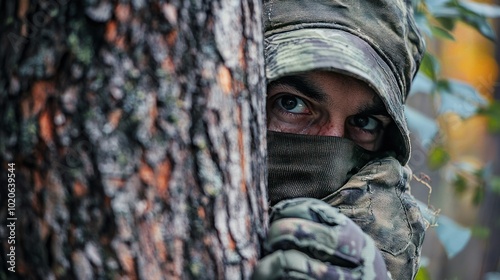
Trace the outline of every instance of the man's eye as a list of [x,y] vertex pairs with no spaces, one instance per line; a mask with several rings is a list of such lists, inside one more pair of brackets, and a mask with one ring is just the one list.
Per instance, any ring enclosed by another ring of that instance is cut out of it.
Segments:
[[286,95],[277,99],[276,101],[280,108],[291,113],[300,114],[306,114],[308,111],[307,105],[305,104],[303,100],[297,97],[290,95]]
[[380,128],[381,124],[379,120],[375,118],[367,116],[355,116],[350,119],[350,121],[351,125],[370,132],[373,132]]

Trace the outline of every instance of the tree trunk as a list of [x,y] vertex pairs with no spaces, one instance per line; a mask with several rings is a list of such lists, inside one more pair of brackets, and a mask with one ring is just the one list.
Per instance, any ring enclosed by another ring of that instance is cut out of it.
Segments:
[[244,279],[249,277],[260,252],[259,241],[266,229],[267,213],[265,142],[265,90],[262,53],[261,4],[259,0],[226,0],[118,1],[21,0],[17,1],[0,1],[0,133],[1,187],[0,232],[2,267],[0,279]]

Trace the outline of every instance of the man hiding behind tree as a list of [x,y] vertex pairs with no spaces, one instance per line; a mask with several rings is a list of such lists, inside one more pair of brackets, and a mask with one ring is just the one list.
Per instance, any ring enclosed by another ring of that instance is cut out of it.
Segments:
[[272,208],[269,236],[264,245],[265,256],[256,267],[254,278],[259,279],[413,279],[417,272],[425,228],[423,219],[409,190],[411,171],[407,166],[410,155],[409,133],[404,115],[404,102],[424,52],[424,44],[415,24],[410,1],[398,0],[364,1],[322,0],[312,1],[290,0],[266,0],[264,4],[266,75],[268,80],[267,99],[269,171],[269,198]]

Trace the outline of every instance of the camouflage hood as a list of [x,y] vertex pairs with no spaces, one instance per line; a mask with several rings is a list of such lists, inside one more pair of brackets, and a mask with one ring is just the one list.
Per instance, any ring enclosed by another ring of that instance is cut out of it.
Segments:
[[264,0],[264,9],[266,74],[269,83],[284,76],[312,70],[329,70],[348,75],[363,81],[372,87],[382,99],[395,124],[394,131],[389,131],[386,145],[397,154],[397,158],[403,165],[408,162],[410,155],[409,133],[404,114],[404,103],[413,78],[417,71],[425,49],[424,42],[417,29],[413,17],[410,0],[351,1],[341,0],[318,0],[314,1],[292,0]]

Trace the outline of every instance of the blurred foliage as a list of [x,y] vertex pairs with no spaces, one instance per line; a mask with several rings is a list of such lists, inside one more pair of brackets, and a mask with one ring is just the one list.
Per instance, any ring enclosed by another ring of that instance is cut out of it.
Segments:
[[491,187],[493,192],[496,193],[500,195],[500,177],[494,177],[493,179],[492,177],[491,183]]
[[443,147],[439,146],[435,146],[429,151],[428,162],[428,166],[432,169],[438,169],[442,167],[448,162],[450,158],[448,153],[447,152]]
[[[487,187],[500,195],[500,177],[492,176],[490,165],[476,162],[478,161],[452,158],[446,143],[447,139],[440,132],[445,130],[437,120],[446,114],[457,114],[462,120],[481,115],[486,118],[488,127],[491,132],[500,132],[500,101],[487,100],[475,87],[463,81],[449,78],[442,75],[440,59],[428,48],[410,92],[410,96],[420,94],[430,97],[433,117],[408,106],[406,111],[409,127],[419,140],[428,153],[427,164],[431,169],[442,171],[444,180],[452,186],[458,196],[468,193],[472,193],[471,198],[474,205],[482,203]],[[489,19],[500,17],[500,6],[461,0],[413,0],[416,21],[419,28],[425,37],[427,44],[444,41],[455,41],[454,30],[458,23],[465,24],[489,40],[495,41],[495,32]],[[438,216],[436,230],[439,238],[450,258],[463,249],[471,236],[480,237],[488,236],[489,230],[483,227],[463,228],[447,217]],[[416,279],[427,280],[430,276],[424,265],[418,272]],[[450,237],[460,236],[460,242]]]
[[415,280],[431,280],[430,275],[426,267],[422,266],[418,271],[417,276],[416,274]]
[[481,239],[485,239],[489,237],[490,233],[490,229],[488,227],[478,226],[474,226],[476,227],[472,227],[472,235],[477,238]]
[[434,228],[438,237],[444,248],[449,259],[457,255],[467,244],[472,234],[471,230],[463,227],[451,219],[445,216],[441,215],[437,219],[438,226]]
[[488,117],[488,128],[491,132],[496,133],[500,133],[500,101],[492,101],[488,106],[480,109],[478,113],[480,114]]
[[[482,167],[474,164],[474,168],[463,168],[466,162],[453,162],[457,159],[452,159],[443,139],[439,133],[443,129],[436,119],[443,115],[451,113],[459,116],[463,119],[481,115],[486,117],[489,130],[493,132],[500,132],[500,101],[489,101],[474,87],[462,81],[445,77],[441,74],[441,66],[439,58],[428,50],[423,59],[420,70],[415,79],[409,95],[424,94],[431,98],[433,111],[435,118],[428,117],[414,108],[409,107],[407,111],[408,124],[413,133],[419,138],[428,153],[427,163],[430,168],[436,170],[446,169],[446,180],[454,187],[458,194],[465,192],[469,188],[474,189],[473,204],[479,204],[484,196],[484,191],[489,179],[485,177]],[[466,24],[491,41],[495,40],[495,32],[490,22],[490,18],[500,17],[500,6],[461,0],[413,0],[416,21],[419,28],[426,38],[427,43],[439,41],[455,40],[453,32],[459,22]]]
[[415,17],[420,30],[426,34],[429,38],[448,39],[454,39],[452,32],[455,27],[457,22],[462,22],[470,26],[487,38],[491,40],[495,40],[495,32],[487,18],[491,18],[500,16],[500,7],[493,5],[462,0],[414,0],[415,12]]

